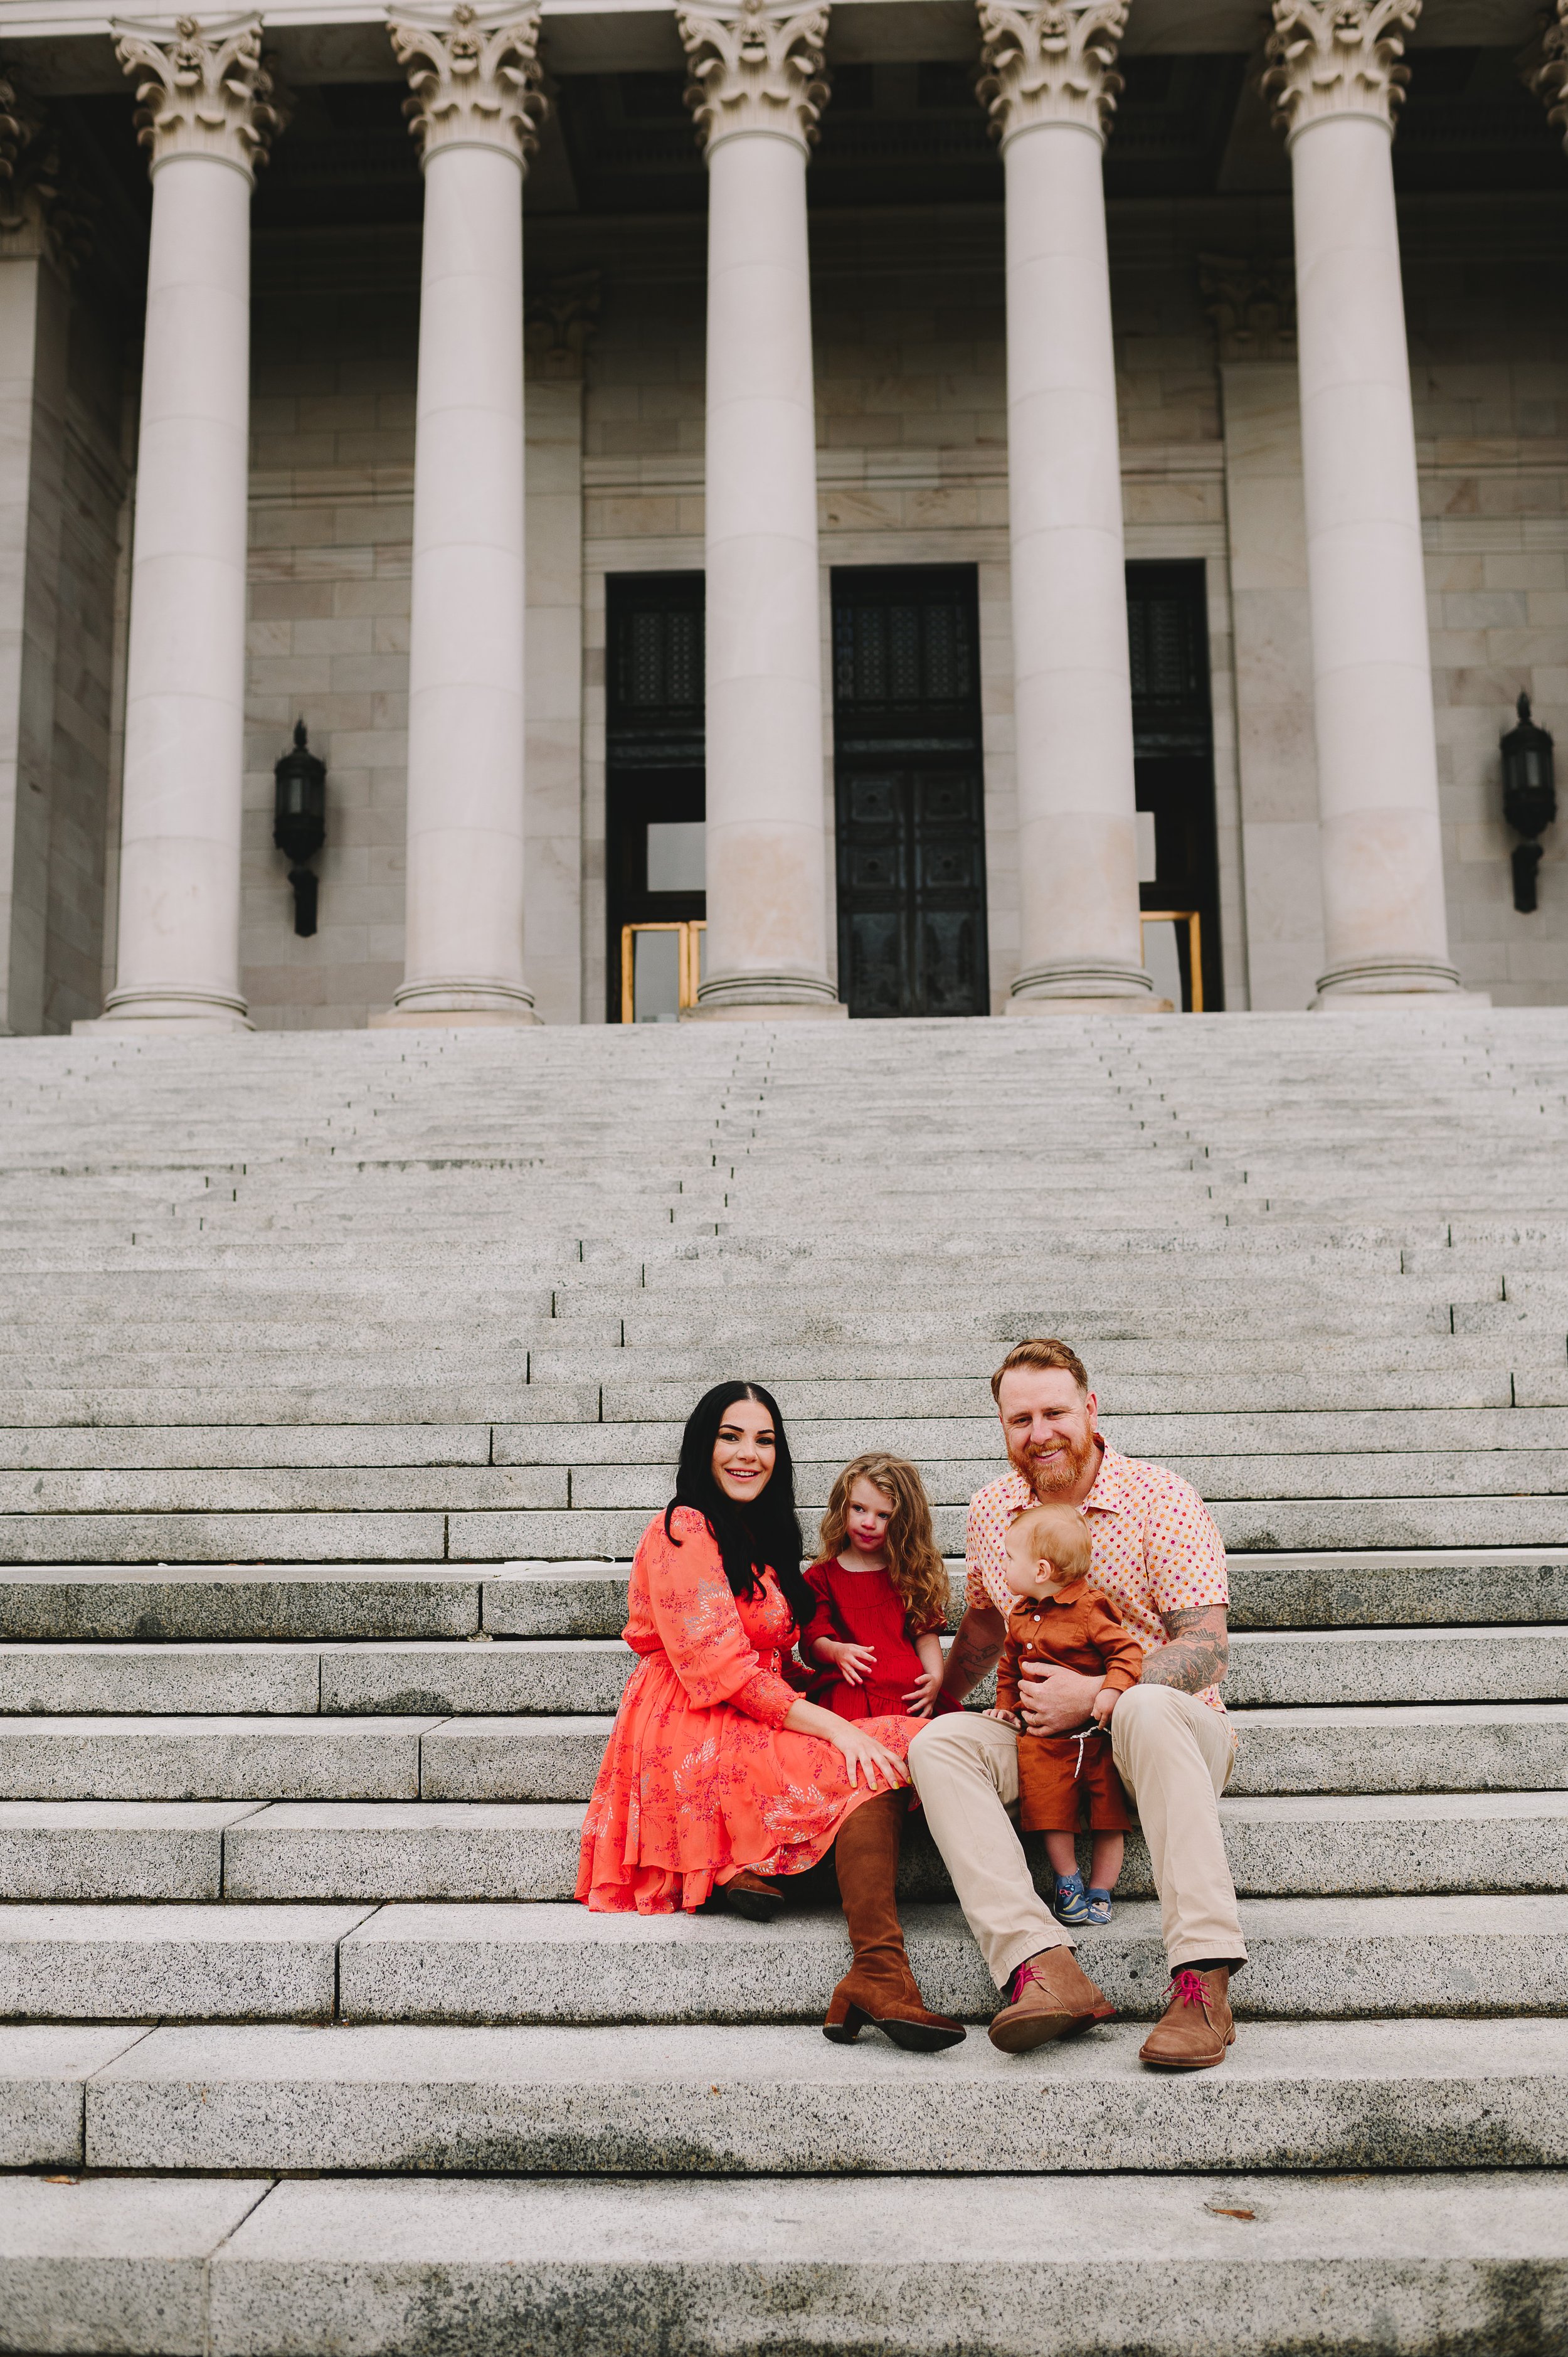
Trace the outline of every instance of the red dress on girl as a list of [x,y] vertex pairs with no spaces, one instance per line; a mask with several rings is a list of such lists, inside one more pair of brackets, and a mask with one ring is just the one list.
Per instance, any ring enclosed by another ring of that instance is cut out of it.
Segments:
[[[873,1793],[864,1781],[854,1781],[842,1753],[827,1739],[784,1729],[783,1720],[800,1695],[781,1673],[782,1658],[795,1634],[793,1617],[769,1570],[759,1593],[737,1599],[727,1586],[720,1551],[703,1515],[677,1507],[667,1538],[662,1513],[646,1530],[632,1566],[625,1640],[641,1658],[625,1690],[583,1826],[576,1897],[595,1911],[693,1911],[710,1897],[716,1873],[734,1864],[768,1875],[801,1872],[826,1855],[844,1817]],[[921,1723],[899,1711],[871,1730],[901,1759]]]
[[[834,1558],[814,1563],[803,1575],[819,1600],[817,1611],[800,1638],[800,1655],[812,1674],[808,1698],[845,1719],[859,1720],[908,1710],[906,1697],[926,1673],[912,1641],[944,1627],[944,1616],[935,1615],[916,1625],[909,1624],[903,1602],[886,1572],[852,1572]],[[843,1680],[837,1664],[823,1662],[811,1650],[819,1637],[873,1647],[876,1657],[871,1675],[857,1686]],[[933,1717],[957,1706],[948,1698],[939,1697]]]

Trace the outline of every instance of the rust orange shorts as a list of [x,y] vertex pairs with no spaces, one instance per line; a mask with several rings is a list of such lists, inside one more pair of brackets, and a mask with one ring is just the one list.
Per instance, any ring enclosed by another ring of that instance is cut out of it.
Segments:
[[1085,1824],[1093,1832],[1128,1831],[1134,1824],[1121,1781],[1112,1763],[1111,1734],[1107,1728],[1079,1737],[1076,1734],[1051,1736],[1019,1735],[1017,1751],[1021,1825],[1032,1831],[1074,1831]]

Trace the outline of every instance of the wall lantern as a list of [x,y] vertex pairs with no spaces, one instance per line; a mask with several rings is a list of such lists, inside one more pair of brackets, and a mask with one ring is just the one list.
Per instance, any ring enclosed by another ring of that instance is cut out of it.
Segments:
[[1540,843],[1534,839],[1556,818],[1552,736],[1531,720],[1530,696],[1521,691],[1517,701],[1518,725],[1501,738],[1503,813],[1508,824],[1528,839],[1515,845],[1512,855],[1514,905],[1517,911],[1530,912],[1537,909],[1538,869],[1543,855]]
[[274,844],[291,861],[289,878],[295,897],[295,932],[302,937],[317,932],[317,878],[307,864],[323,846],[325,837],[327,763],[307,749],[306,725],[302,717],[295,724],[293,748],[274,766]]

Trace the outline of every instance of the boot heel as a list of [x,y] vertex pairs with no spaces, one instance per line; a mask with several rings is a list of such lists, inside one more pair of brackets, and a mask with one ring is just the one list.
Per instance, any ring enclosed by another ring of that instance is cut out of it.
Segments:
[[847,2007],[843,2020],[837,2022],[824,2020],[822,2032],[826,2038],[836,2043],[853,2042],[858,2038],[861,2029],[868,2024],[869,2017],[858,2007],[852,2003]]

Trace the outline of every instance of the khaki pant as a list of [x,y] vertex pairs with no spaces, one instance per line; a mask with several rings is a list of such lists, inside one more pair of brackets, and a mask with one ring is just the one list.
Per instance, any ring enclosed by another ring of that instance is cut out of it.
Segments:
[[[1171,1969],[1199,1959],[1246,1957],[1217,1806],[1234,1763],[1236,1737],[1227,1718],[1184,1692],[1165,1685],[1141,1684],[1122,1695],[1112,1719],[1113,1761],[1141,1821],[1162,1906],[1162,1934]],[[966,1711],[931,1721],[912,1739],[908,1758],[912,1779],[972,1933],[1000,1989],[1026,1959],[1055,1944],[1077,1945],[1036,1893],[1011,1814],[1018,1799],[1017,1737],[1002,1723]]]

